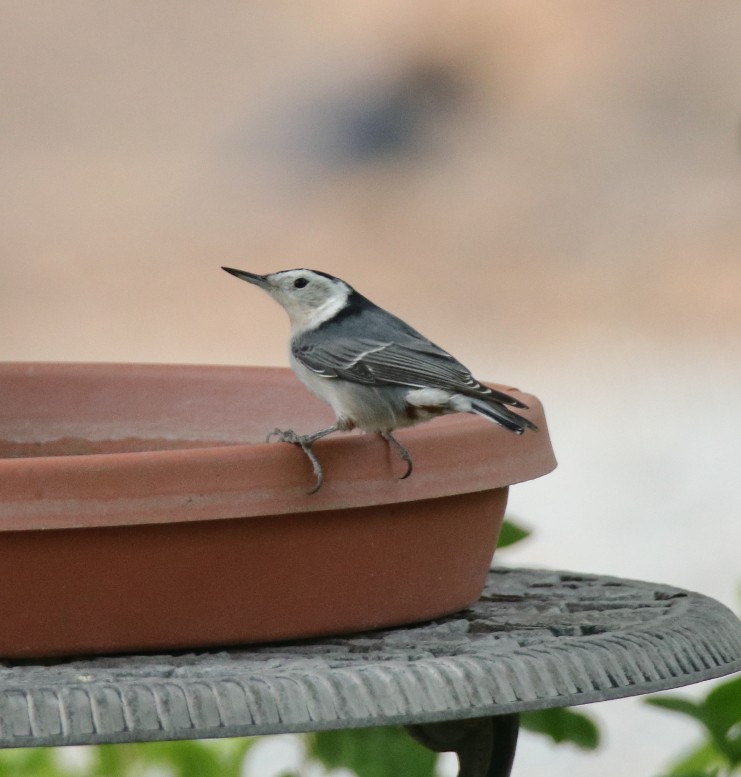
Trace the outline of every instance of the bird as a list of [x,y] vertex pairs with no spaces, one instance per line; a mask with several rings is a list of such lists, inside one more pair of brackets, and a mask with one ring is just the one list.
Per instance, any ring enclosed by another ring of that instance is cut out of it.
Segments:
[[410,453],[393,435],[393,431],[451,413],[472,413],[496,423],[516,434],[537,430],[537,425],[510,408],[527,409],[527,405],[506,393],[483,384],[463,364],[401,319],[375,304],[341,279],[321,271],[308,269],[289,269],[262,275],[223,266],[224,271],[261,289],[284,308],[290,320],[290,366],[304,386],[332,407],[336,415],[336,424],[302,436],[291,429],[274,429],[266,437],[299,446],[311,462],[315,481],[309,495],[318,492],[324,481],[323,470],[312,448],[313,444],[330,434],[358,429],[379,435],[396,450],[407,467],[401,480],[412,474],[413,462]]

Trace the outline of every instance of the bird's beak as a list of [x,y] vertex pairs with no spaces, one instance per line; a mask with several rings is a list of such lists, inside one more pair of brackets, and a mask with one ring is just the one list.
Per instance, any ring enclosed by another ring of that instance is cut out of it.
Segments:
[[228,267],[222,267],[223,270],[238,278],[246,281],[264,289],[268,289],[268,283],[267,276],[264,276]]

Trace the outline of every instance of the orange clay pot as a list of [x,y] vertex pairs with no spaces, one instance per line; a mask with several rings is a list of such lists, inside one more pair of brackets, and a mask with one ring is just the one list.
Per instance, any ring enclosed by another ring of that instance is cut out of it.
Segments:
[[306,433],[333,423],[331,410],[308,393],[287,369],[180,365],[4,363],[0,369],[0,657],[23,657],[175,649],[301,638],[370,629],[434,618],[466,607],[480,596],[503,517],[509,485],[548,473],[556,466],[541,405],[535,398],[507,388],[531,407],[526,413],[541,429],[518,436],[472,415],[454,415],[397,433],[414,458],[414,474],[400,481],[405,466],[377,435],[339,434],[315,444],[326,477],[323,488],[308,496],[314,480],[308,460],[295,445],[263,442],[275,426]]

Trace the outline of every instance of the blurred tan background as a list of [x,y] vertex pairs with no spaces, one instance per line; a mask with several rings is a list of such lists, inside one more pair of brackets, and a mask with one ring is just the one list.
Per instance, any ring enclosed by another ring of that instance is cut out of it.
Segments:
[[[265,296],[218,270],[224,264],[262,273],[302,265],[337,274],[447,348],[483,378],[519,386],[542,397],[561,467],[552,476],[513,490],[510,508],[536,531],[533,539],[508,555],[509,561],[659,580],[700,590],[736,607],[741,540],[738,468],[741,461],[741,160],[741,5],[735,2],[494,2],[265,0],[211,4],[192,2],[25,2],[0,5],[0,358],[6,360],[86,360],[286,364],[287,319]],[[516,767],[523,773],[546,767],[552,775],[650,774],[692,739],[692,727],[626,700],[593,708],[608,727],[608,746],[594,758],[524,739]]]

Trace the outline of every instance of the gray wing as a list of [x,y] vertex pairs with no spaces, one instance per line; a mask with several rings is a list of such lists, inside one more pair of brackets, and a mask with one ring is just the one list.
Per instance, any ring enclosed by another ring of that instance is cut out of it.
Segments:
[[330,379],[340,379],[368,385],[390,385],[416,388],[433,387],[488,399],[520,407],[522,403],[508,395],[485,386],[475,379],[468,369],[446,352],[404,324],[404,329],[393,332],[393,338],[379,338],[364,336],[336,336],[329,340],[313,331],[299,336],[292,344],[292,354],[300,363],[320,376]]

